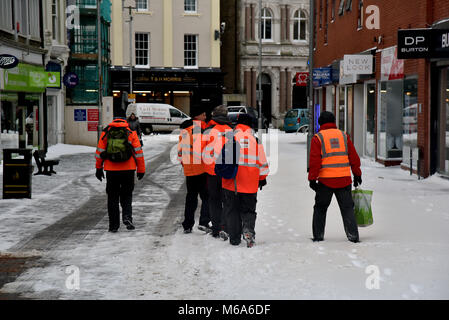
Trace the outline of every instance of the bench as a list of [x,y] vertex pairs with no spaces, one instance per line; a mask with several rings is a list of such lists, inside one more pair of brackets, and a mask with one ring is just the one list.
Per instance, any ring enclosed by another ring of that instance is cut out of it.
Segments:
[[56,174],[52,167],[59,164],[59,160],[45,160],[46,155],[46,151],[44,150],[36,150],[33,154],[36,164],[38,168],[38,172],[33,175],[38,175],[42,174],[43,175],[47,175],[51,176],[52,173]]

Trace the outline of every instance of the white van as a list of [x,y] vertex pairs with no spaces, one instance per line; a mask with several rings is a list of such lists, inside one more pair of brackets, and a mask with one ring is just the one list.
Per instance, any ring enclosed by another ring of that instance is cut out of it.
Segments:
[[135,103],[127,105],[126,116],[129,117],[133,112],[138,117],[142,131],[146,134],[150,134],[151,132],[162,131],[172,131],[179,128],[181,123],[190,117],[176,108],[168,104],[154,103]]

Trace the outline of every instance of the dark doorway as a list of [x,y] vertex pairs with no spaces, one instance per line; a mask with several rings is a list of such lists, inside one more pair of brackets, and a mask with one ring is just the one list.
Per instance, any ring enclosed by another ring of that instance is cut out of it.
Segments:
[[[266,124],[270,124],[272,120],[272,107],[271,102],[272,98],[271,89],[272,91],[271,79],[269,75],[267,74],[262,74],[262,80],[261,78],[263,95],[262,106],[262,113],[264,117],[264,121],[266,121]],[[257,90],[259,90],[259,82],[257,79]]]

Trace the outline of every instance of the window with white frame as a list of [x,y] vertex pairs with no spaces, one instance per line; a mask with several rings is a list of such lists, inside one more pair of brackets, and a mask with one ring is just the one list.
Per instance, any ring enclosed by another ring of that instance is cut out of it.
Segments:
[[261,35],[261,39],[266,40],[271,40],[272,38],[272,15],[271,10],[267,8],[263,8],[262,11],[262,22]]
[[197,12],[197,0],[184,0],[184,11],[187,12]]
[[53,40],[55,40],[59,39],[59,38],[58,11],[59,7],[58,4],[58,0],[52,0],[51,12],[52,18],[52,36]]
[[148,33],[135,33],[135,57],[136,67],[149,67],[150,63],[150,34]]
[[188,68],[194,68],[198,66],[198,35],[187,34],[185,35],[184,36],[184,66]]
[[147,11],[149,6],[148,4],[149,0],[136,0],[136,6],[138,11]]
[[307,22],[306,13],[302,10],[297,10],[294,15],[294,19],[293,17],[294,22],[293,39],[296,40],[306,40],[306,30]]

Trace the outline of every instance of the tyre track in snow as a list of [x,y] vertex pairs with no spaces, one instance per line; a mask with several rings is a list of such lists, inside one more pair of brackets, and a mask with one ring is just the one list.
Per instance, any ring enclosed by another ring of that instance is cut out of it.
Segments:
[[[100,192],[91,186],[85,179],[91,175],[86,175],[74,181],[73,187],[79,188],[81,187],[88,188],[90,193],[89,199],[77,209],[58,221],[35,234],[30,238],[22,241],[9,250],[13,252],[46,251],[50,251],[57,247],[61,243],[70,239],[70,242],[74,243],[86,237],[89,233],[107,214],[107,196],[104,190]],[[139,193],[147,181],[151,184],[150,178],[163,163],[167,160],[171,147],[170,145],[159,155],[147,161],[147,165],[149,173],[142,179],[142,183],[136,184],[134,193]],[[102,232],[97,236],[101,236]]]
[[[40,267],[44,267],[52,263],[58,255],[58,251],[65,249],[69,250],[88,237],[89,241],[93,243],[107,231],[103,226],[99,226],[100,221],[107,216],[107,196],[103,189],[101,193],[86,181],[90,174],[76,179],[69,184],[76,188],[84,188],[89,190],[90,198],[77,209],[58,221],[40,231],[31,237],[23,240],[8,250],[9,252],[21,254],[30,252],[39,253]],[[175,232],[179,226],[180,208],[184,206],[183,200],[185,193],[183,185],[176,192],[152,180],[155,173],[159,174],[158,169],[162,166],[161,171],[169,169],[173,166],[162,168],[170,157],[170,151],[173,145],[169,144],[163,152],[147,160],[147,175],[135,186],[134,194],[138,195],[146,188],[156,188],[164,190],[169,195],[169,201],[165,208],[157,225],[149,230],[152,235],[165,236]],[[16,293],[22,298],[26,297],[27,293],[32,293],[33,279],[39,278],[39,268],[35,269],[30,269],[23,284],[19,285]],[[60,295],[58,291],[52,290],[45,294],[42,298],[56,299]],[[5,283],[0,283],[1,289]]]

